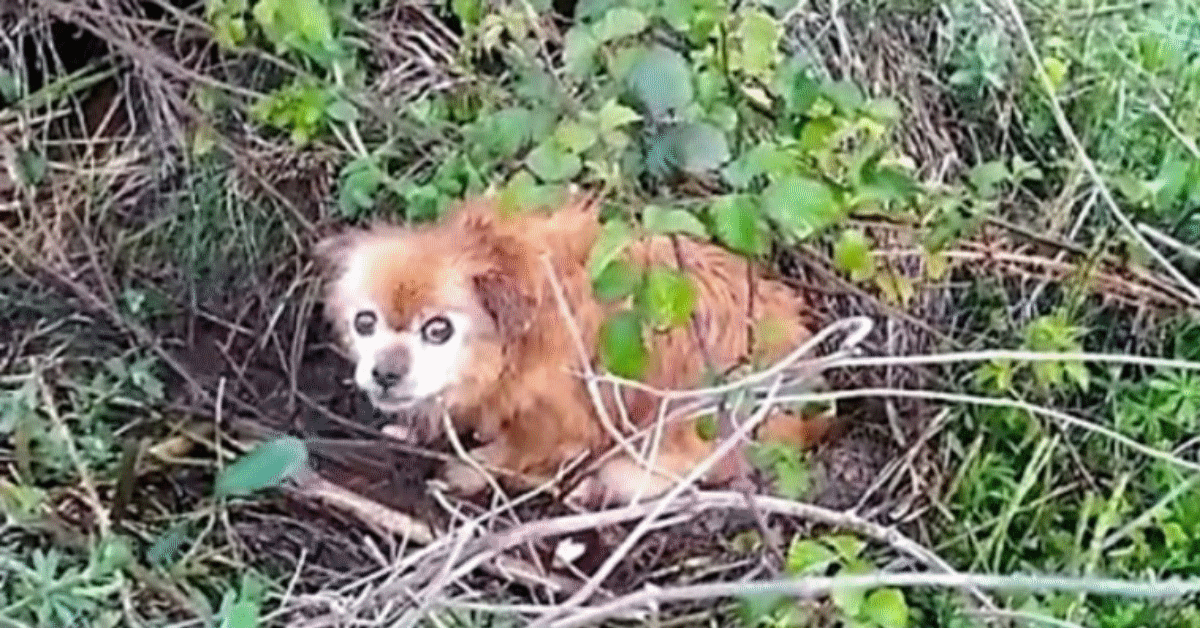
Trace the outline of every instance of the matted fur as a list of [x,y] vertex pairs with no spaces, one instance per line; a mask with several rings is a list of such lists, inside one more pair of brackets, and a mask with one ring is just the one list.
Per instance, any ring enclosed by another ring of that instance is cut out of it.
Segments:
[[[412,378],[439,378],[446,383],[432,400],[446,408],[457,431],[473,430],[484,445],[470,453],[485,465],[543,479],[580,453],[599,454],[614,444],[596,413],[579,372],[579,355],[540,256],[548,255],[594,366],[598,364],[598,336],[603,319],[615,306],[595,299],[585,263],[600,231],[596,198],[576,195],[555,211],[537,210],[504,215],[493,196],[468,199],[440,223],[410,229],[383,225],[345,232],[321,242],[316,250],[327,271],[326,310],[346,347],[355,347],[354,315],[366,303],[373,303],[389,330],[414,329],[421,319],[443,311],[457,311],[463,324],[460,359],[439,353],[435,364],[412,364]],[[718,373],[752,360],[760,364],[779,359],[810,337],[803,315],[804,305],[789,287],[758,272],[752,289],[746,260],[715,245],[690,238],[641,235],[623,251],[625,261],[636,266],[661,265],[685,270],[698,290],[695,314],[703,348],[690,325],[648,334],[650,360],[642,380],[656,388],[683,388],[703,384],[709,358]],[[584,485],[583,495],[626,501],[637,492],[649,498],[666,490],[671,481],[661,475],[648,476],[624,453],[603,463]],[[667,425],[656,459],[659,468],[681,476],[710,454],[715,444],[700,437],[695,425],[679,422]],[[832,417],[801,417],[776,410],[758,435],[808,449],[831,434]],[[658,400],[643,392],[627,393],[625,400],[631,424],[642,428],[656,419]],[[485,488],[485,480],[469,464],[450,464],[442,475],[454,490],[467,493]],[[705,479],[714,482],[726,480],[718,470]],[[437,425],[424,425],[421,433],[437,433]],[[619,424],[614,405],[608,414]]]

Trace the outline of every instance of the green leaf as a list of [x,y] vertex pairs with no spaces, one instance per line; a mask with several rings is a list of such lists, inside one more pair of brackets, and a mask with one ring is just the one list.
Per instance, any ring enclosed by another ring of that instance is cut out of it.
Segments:
[[259,609],[257,603],[243,601],[237,603],[232,606],[221,625],[221,628],[258,628],[259,624],[258,619]]
[[900,106],[894,99],[888,98],[871,99],[866,105],[866,113],[877,121],[885,123],[892,123],[901,119],[902,113]]
[[710,442],[714,440],[718,434],[717,416],[710,414],[697,418],[695,425],[696,433],[702,440]]
[[833,551],[824,545],[812,540],[804,540],[796,539],[789,548],[786,556],[787,574],[795,576],[809,575],[824,572],[837,558]]
[[336,99],[331,102],[327,108],[326,112],[329,117],[333,119],[347,124],[352,123],[358,120],[358,112],[352,103],[341,99]]
[[755,178],[763,175],[774,176],[781,176],[793,168],[793,157],[773,142],[768,141],[755,146],[728,164],[724,169],[723,175],[729,184],[738,188],[748,188]]
[[749,10],[743,16],[738,35],[741,41],[742,64],[744,70],[756,77],[765,77],[769,76],[779,55],[778,45],[782,34],[782,30],[777,20],[760,10]]
[[1062,60],[1052,56],[1044,57],[1042,62],[1053,91],[1057,94],[1061,89],[1068,70],[1068,64]]
[[615,313],[606,319],[600,328],[600,341],[601,355],[605,366],[612,374],[629,379],[637,379],[644,373],[648,359],[647,349],[644,344],[642,333],[642,321],[636,311],[626,309]]
[[627,7],[615,7],[607,12],[601,20],[593,26],[592,31],[600,44],[635,35],[645,30],[648,25],[648,20],[643,13],[635,9]]
[[478,25],[483,16],[484,3],[483,0],[451,0],[451,8],[455,15],[465,24],[473,26]]
[[567,73],[578,78],[584,77],[590,74],[594,64],[595,55],[601,45],[586,24],[577,23],[565,33],[562,52],[564,68]]
[[660,329],[667,329],[679,326],[687,322],[695,306],[697,295],[696,289],[690,278],[676,270],[658,267],[648,270],[642,289],[638,294],[638,300],[644,314],[654,327]]
[[44,179],[47,168],[47,161],[44,156],[32,150],[26,150],[22,149],[17,152],[16,163],[19,176],[21,180],[26,186],[33,187],[39,185]]
[[915,180],[906,173],[894,167],[885,166],[881,168],[871,168],[864,171],[861,183],[860,196],[865,199],[874,200],[904,202],[912,199],[918,194],[919,188]]
[[761,625],[765,622],[768,622],[771,615],[789,601],[788,597],[782,594],[764,593],[762,594],[748,594],[740,597],[737,607],[737,613],[741,621],[741,625],[749,628]]
[[631,265],[623,260],[617,259],[608,264],[592,282],[594,292],[597,299],[604,302],[614,302],[632,294],[641,279],[641,274]]
[[839,534],[826,536],[822,539],[828,546],[832,547],[843,560],[849,560],[857,557],[862,551],[866,547],[866,543],[861,539],[855,536],[847,534]]
[[288,10],[284,12],[289,21],[303,37],[314,43],[318,43],[331,41],[333,34],[331,17],[324,3],[319,0],[292,0],[283,4]]
[[829,81],[822,86],[821,92],[841,113],[852,113],[858,111],[863,106],[865,99],[858,85],[849,80],[844,79],[836,81]]
[[532,205],[539,205],[538,200],[541,196],[543,191],[542,186],[539,186],[533,176],[525,169],[519,169],[502,188],[498,200],[498,204],[502,212],[511,213]]
[[312,53],[330,49],[333,43],[332,19],[324,3],[319,0],[260,0],[252,10],[252,15],[271,41],[280,49],[292,48]]
[[852,280],[857,282],[869,278],[875,274],[875,262],[870,249],[870,244],[865,235],[857,230],[848,229],[844,231],[834,247],[834,262],[839,269],[850,274]]
[[597,140],[597,133],[592,129],[578,122],[571,120],[565,120],[559,124],[554,133],[554,140],[565,150],[573,154],[580,154],[595,144]]
[[801,128],[798,139],[801,149],[808,153],[824,148],[837,131],[838,127],[834,119],[828,116],[821,116],[808,119]]
[[192,522],[186,519],[177,523],[162,534],[155,541],[146,551],[146,559],[152,566],[161,567],[166,567],[175,562],[180,548],[183,543],[190,535]]
[[787,95],[787,104],[789,112],[795,115],[806,115],[820,95],[820,85],[803,70],[797,70],[793,76],[791,88]]
[[909,621],[909,611],[902,592],[893,588],[885,588],[874,591],[865,599],[862,609],[863,614],[881,628],[907,628]]
[[968,179],[973,187],[983,196],[990,196],[995,193],[997,187],[1009,177],[1008,169],[1005,163],[999,160],[992,160],[973,167],[968,173]]
[[776,492],[782,497],[793,500],[800,500],[809,490],[812,484],[807,467],[800,462],[798,452],[792,450],[785,456],[780,456],[772,466],[774,475]]
[[692,101],[694,94],[690,69],[684,58],[676,51],[661,45],[655,45],[642,51],[633,64],[625,78],[625,82],[635,97],[652,118],[659,119],[681,113]]
[[555,142],[546,140],[535,148],[526,157],[525,164],[534,174],[544,181],[549,182],[560,182],[576,176],[582,170],[582,162],[578,156],[566,151]]
[[703,238],[707,238],[707,232],[702,222],[689,211],[681,209],[666,209],[653,205],[648,205],[643,209],[642,218],[642,225],[649,232],[663,235],[681,233]]
[[606,222],[590,253],[587,263],[591,280],[596,280],[609,264],[613,262],[632,240],[632,231],[628,224],[618,219],[614,219]]
[[222,471],[215,480],[215,492],[218,497],[247,494],[260,490],[276,486],[300,472],[306,466],[308,454],[305,442],[293,436],[285,436],[262,443]]
[[730,158],[729,148],[724,133],[718,128],[705,122],[694,122],[670,127],[651,140],[650,148],[647,155],[647,166],[651,172],[661,177],[676,169],[695,174],[705,173],[717,169]]
[[804,239],[811,237],[839,220],[842,216],[842,211],[839,203],[830,187],[821,181],[803,176],[796,175],[783,178],[772,182],[762,194],[762,203],[765,214],[775,220],[790,232],[793,237]]
[[533,124],[533,116],[529,109],[518,107],[510,107],[496,112],[487,117],[482,125],[484,130],[482,139],[494,150],[502,156],[507,158],[514,155],[528,144],[531,138],[531,131]]
[[1088,390],[1090,382],[1090,373],[1085,363],[1077,361],[1066,361],[1063,366],[1067,376],[1071,378],[1081,390],[1085,392]]
[[598,113],[598,120],[601,131],[606,133],[620,128],[628,124],[641,120],[641,116],[635,111],[616,102],[616,99],[609,99],[601,108]]
[[580,0],[575,4],[574,17],[576,22],[584,22],[596,20],[602,17],[606,11],[618,3],[618,0]]
[[356,215],[360,211],[372,207],[375,201],[374,196],[381,184],[383,175],[372,157],[366,157],[352,160],[341,170],[341,181],[338,193],[339,205],[344,214],[351,216]]
[[20,83],[16,74],[6,69],[0,68],[0,98],[6,104],[12,104],[19,100],[21,94]]
[[861,587],[835,586],[830,592],[830,596],[836,607],[845,615],[851,617],[859,617],[865,595],[865,590]]
[[94,566],[102,573],[111,573],[115,570],[123,568],[133,560],[133,551],[127,538],[121,535],[112,535],[100,541],[97,554],[99,559]]
[[730,159],[730,150],[724,133],[718,128],[710,124],[702,122],[693,122],[682,127],[680,137],[680,151],[682,158],[681,167],[684,171],[697,174],[715,170]]
[[710,209],[715,234],[720,241],[735,251],[747,255],[759,255],[766,250],[766,239],[758,210],[751,198],[744,195],[727,195],[716,200]]

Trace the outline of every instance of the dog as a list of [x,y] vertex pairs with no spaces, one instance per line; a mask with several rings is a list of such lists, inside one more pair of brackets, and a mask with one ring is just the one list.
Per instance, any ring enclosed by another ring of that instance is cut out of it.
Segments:
[[[324,273],[324,310],[355,365],[354,382],[382,413],[399,413],[419,407],[444,409],[456,432],[473,432],[482,444],[469,452],[474,461],[449,462],[440,477],[454,493],[476,494],[490,485],[481,468],[500,470],[508,482],[524,489],[544,481],[577,456],[595,455],[618,442],[611,429],[646,428],[659,416],[659,396],[642,389],[623,392],[624,413],[611,392],[603,396],[610,420],[607,427],[583,378],[581,353],[599,371],[599,335],[604,320],[619,304],[601,302],[593,293],[587,258],[601,233],[598,196],[573,192],[560,206],[507,212],[494,194],[465,198],[439,222],[411,227],[382,224],[346,230],[321,240],[314,250]],[[640,234],[619,255],[633,267],[666,266],[688,275],[696,290],[692,323],[646,332],[648,360],[640,381],[659,391],[702,385],[710,367],[721,373],[749,361],[761,364],[782,358],[811,337],[801,299],[789,286],[752,268],[745,258],[699,238]],[[627,503],[638,497],[658,497],[712,453],[716,443],[702,435],[694,422],[668,422],[661,433],[653,471],[626,449],[600,463],[569,496],[586,502]],[[831,413],[796,413],[775,409],[762,424],[757,438],[809,450],[829,438],[837,425]],[[420,434],[440,434],[441,412],[424,411]],[[719,465],[700,481],[711,484],[732,479]]]

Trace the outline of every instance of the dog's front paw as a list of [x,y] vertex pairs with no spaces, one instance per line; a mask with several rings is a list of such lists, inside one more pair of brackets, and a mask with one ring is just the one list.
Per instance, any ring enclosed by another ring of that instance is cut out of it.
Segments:
[[593,510],[603,508],[608,500],[609,492],[602,479],[593,473],[581,478],[571,490],[564,495],[563,499],[566,504],[585,510]]
[[462,495],[471,495],[481,492],[489,486],[488,478],[478,468],[459,460],[448,461],[441,473],[439,478],[451,492]]
[[415,430],[409,426],[399,423],[386,424],[380,428],[381,433],[393,439],[405,442],[412,440],[415,436]]

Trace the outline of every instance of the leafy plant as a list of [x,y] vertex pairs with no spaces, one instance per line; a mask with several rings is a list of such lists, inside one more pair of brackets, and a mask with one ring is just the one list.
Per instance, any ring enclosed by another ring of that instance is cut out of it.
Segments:
[[214,490],[218,497],[243,495],[277,485],[302,471],[307,461],[307,448],[303,440],[290,436],[283,436],[256,445],[251,451],[223,470],[216,480]]
[[[862,556],[867,544],[853,535],[830,534],[814,539],[795,538],[787,550],[785,569],[787,574],[795,577],[829,575],[864,575],[874,572],[874,567]],[[830,598],[843,625],[859,628],[902,628],[910,625],[910,612],[904,593],[898,589],[886,587],[868,591],[852,588],[833,591]],[[799,607],[782,596],[743,598],[739,609],[744,626],[804,626],[816,621],[811,609]]]
[[81,562],[54,549],[32,549],[28,562],[6,551],[0,554],[0,569],[8,594],[5,607],[0,610],[0,617],[33,625],[77,626],[82,625],[117,626],[122,618],[120,611],[111,610],[116,606],[117,595],[125,585],[124,567],[131,558],[130,548],[120,537],[112,537],[101,542],[85,561]]

